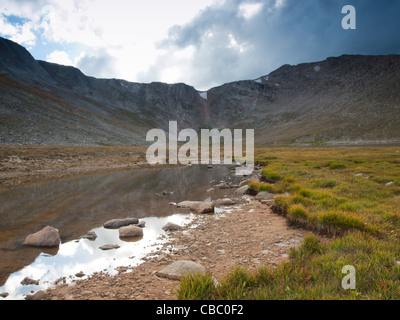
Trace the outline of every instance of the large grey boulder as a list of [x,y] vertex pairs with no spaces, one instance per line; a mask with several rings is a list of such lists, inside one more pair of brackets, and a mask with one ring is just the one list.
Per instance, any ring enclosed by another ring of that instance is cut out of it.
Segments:
[[166,278],[173,280],[178,280],[183,276],[189,274],[201,273],[205,273],[207,269],[203,266],[199,264],[192,261],[182,260],[178,261],[176,261],[166,267],[157,273],[158,276]]
[[60,243],[60,237],[58,229],[56,229],[50,226],[47,226],[41,230],[40,231],[33,234],[28,235],[23,243],[24,246],[41,247],[58,247]]
[[143,229],[139,227],[132,225],[128,226],[122,227],[119,229],[119,234],[120,238],[127,238],[142,237],[143,235]]
[[201,214],[214,212],[214,204],[210,202],[210,203],[203,202],[197,201],[184,201],[177,204],[178,209],[179,208],[188,208],[191,210]]
[[139,223],[139,220],[136,218],[127,218],[125,219],[113,219],[104,223],[103,227],[105,228],[112,229],[117,229],[122,227],[125,226],[137,224]]

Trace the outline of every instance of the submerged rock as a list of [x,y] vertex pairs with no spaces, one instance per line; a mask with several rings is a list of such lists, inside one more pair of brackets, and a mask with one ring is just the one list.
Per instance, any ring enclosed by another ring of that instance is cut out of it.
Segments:
[[179,208],[188,208],[191,210],[201,214],[214,212],[214,205],[213,203],[209,203],[197,201],[184,201],[177,204],[178,209]]
[[96,233],[91,231],[92,232],[88,232],[87,234],[80,237],[82,239],[87,239],[91,241],[92,241],[96,240],[97,236],[97,234]]
[[40,231],[36,233],[28,235],[23,243],[24,246],[41,247],[58,247],[60,243],[60,237],[58,229],[56,229],[50,226],[47,226]]
[[103,227],[105,228],[112,229],[117,229],[123,227],[123,226],[134,225],[139,223],[139,220],[136,218],[127,218],[125,219],[113,219],[104,223]]
[[117,245],[108,244],[104,245],[98,248],[105,251],[108,250],[117,249],[121,247],[118,245]]
[[173,280],[178,280],[183,276],[190,273],[205,273],[207,269],[203,266],[199,264],[192,261],[182,260],[179,261],[176,261],[166,267],[157,273],[158,276],[166,278]]

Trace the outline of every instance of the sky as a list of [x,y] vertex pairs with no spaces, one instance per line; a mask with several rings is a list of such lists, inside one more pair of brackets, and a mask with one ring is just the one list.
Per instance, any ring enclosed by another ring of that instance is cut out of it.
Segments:
[[[36,59],[77,67],[86,75],[101,78],[114,78],[147,83],[155,81],[170,83],[182,82],[193,86],[199,90],[207,90],[221,84],[238,80],[256,79],[271,72],[285,64],[295,65],[300,63],[324,60],[328,57],[346,54],[400,54],[400,1],[396,0],[187,0],[57,0],[0,0],[0,36],[22,44]],[[346,4],[355,7],[356,29],[343,29],[342,22],[348,12],[342,13],[342,9]]]

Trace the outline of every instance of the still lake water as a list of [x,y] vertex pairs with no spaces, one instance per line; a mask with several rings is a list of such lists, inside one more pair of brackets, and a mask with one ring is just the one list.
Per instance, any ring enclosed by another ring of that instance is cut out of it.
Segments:
[[[195,166],[182,168],[134,170],[109,174],[79,177],[61,181],[41,184],[8,190],[0,193],[0,293],[5,292],[10,293],[6,299],[24,299],[25,295],[44,289],[54,284],[57,279],[65,276],[69,281],[77,273],[81,271],[87,275],[102,271],[114,274],[119,266],[137,266],[145,255],[157,250],[164,240],[160,236],[165,232],[161,229],[168,221],[183,225],[189,223],[194,216],[185,209],[178,209],[168,203],[187,200],[200,201],[213,201],[233,191],[216,189],[212,192],[206,191],[221,180],[229,181],[238,179],[225,166],[215,166],[210,170],[203,166]],[[118,230],[109,230],[101,226],[110,219],[136,217],[146,222],[143,239],[132,242],[120,240]],[[54,249],[32,248],[22,246],[26,236],[39,230],[48,225],[59,229],[61,240],[61,247]],[[33,285],[24,286],[19,283],[26,277],[41,281],[39,286]],[[98,248],[106,244],[117,244],[121,248],[104,252]],[[79,238],[93,230],[98,236],[95,241]],[[162,195],[164,191],[173,192],[173,195]]]

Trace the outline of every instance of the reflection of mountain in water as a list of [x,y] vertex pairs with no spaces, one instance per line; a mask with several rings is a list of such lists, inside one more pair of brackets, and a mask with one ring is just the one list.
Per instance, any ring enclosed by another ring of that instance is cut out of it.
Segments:
[[[0,266],[0,286],[5,280],[8,275],[33,261],[40,252],[40,249],[24,248],[21,244],[28,234],[36,232],[45,226],[50,225],[60,230],[62,241],[66,242],[78,238],[92,229],[103,225],[105,221],[115,218],[136,217],[141,218],[153,216],[159,217],[172,215],[176,210],[175,206],[170,206],[169,202],[177,202],[185,200],[205,200],[209,195],[206,191],[210,186],[210,180],[221,180],[229,171],[223,167],[210,170],[204,167],[196,166],[192,167],[162,170],[147,170],[123,172],[105,175],[82,177],[56,182],[36,185],[2,192],[0,196],[2,200],[0,204]],[[163,191],[174,192],[174,195],[162,196]]]

